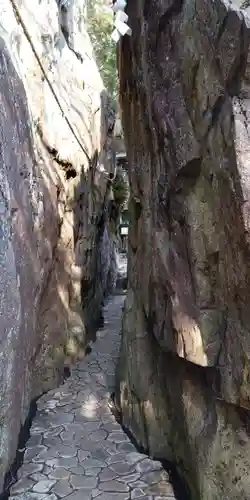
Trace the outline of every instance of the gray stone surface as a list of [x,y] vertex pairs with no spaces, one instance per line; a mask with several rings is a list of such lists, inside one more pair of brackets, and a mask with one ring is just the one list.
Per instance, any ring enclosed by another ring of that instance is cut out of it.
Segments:
[[[97,340],[90,355],[76,365],[71,377],[55,391],[50,391],[38,401],[38,411],[31,428],[31,436],[28,442],[24,462],[18,474],[19,480],[12,489],[10,500],[53,500],[67,498],[67,500],[111,500],[154,499],[175,498],[167,475],[160,464],[137,452],[113,416],[108,405],[110,394],[114,389],[114,376],[107,379],[107,372],[113,371],[118,356],[120,340],[120,318],[124,298],[120,295],[111,299],[106,306],[106,323],[104,328],[97,333]],[[121,442],[125,442],[129,447],[121,448]],[[75,410],[75,401],[79,401],[79,407]],[[63,401],[67,403],[67,408],[62,405]],[[106,361],[108,357],[108,367]]]
[[[20,429],[28,415],[31,400],[62,383],[65,365],[69,367],[84,356],[86,345],[86,332],[95,330],[106,290],[112,288],[115,272],[115,242],[110,236],[109,212],[106,208],[112,196],[112,189],[107,174],[114,171],[112,149],[114,116],[95,61],[85,22],[85,1],[71,0],[67,3],[68,30],[62,28],[62,15],[58,0],[18,0],[16,4],[35,48],[36,56],[33,52],[9,0],[0,0],[0,266],[0,492],[2,492],[4,477],[15,457]],[[51,430],[73,419],[71,411],[80,405],[77,399],[73,402],[69,393],[59,399],[55,390],[47,401],[46,411],[50,411]],[[68,45],[65,36],[67,30],[73,46],[77,46],[81,61]],[[53,88],[53,93],[47,83],[37,61],[37,55]],[[39,420],[36,431],[39,437],[42,424]],[[96,169],[88,169],[96,158]],[[40,442],[36,436],[29,446]],[[50,430],[45,419],[45,429]],[[59,406],[65,409],[59,413]]]
[[[66,43],[58,0],[39,1],[31,0],[18,0],[17,4],[40,61],[53,88],[51,92],[10,1],[0,0],[0,157],[0,363],[0,493],[3,487],[4,477],[15,457],[20,428],[27,418],[31,400],[62,382],[65,365],[69,367],[84,356],[86,345],[86,330],[95,330],[106,289],[112,287],[115,274],[115,246],[109,230],[109,210],[102,210],[112,196],[107,174],[115,169],[111,158],[113,113],[96,64],[85,24],[85,4],[80,0],[67,1],[69,28],[69,36],[73,37],[72,46],[77,46],[82,62]],[[73,411],[81,404],[77,399],[73,402],[69,393],[58,398],[56,391],[47,400],[46,411],[50,411],[50,427],[46,419],[38,421],[30,448],[39,443],[41,428],[58,430],[58,425],[74,420]],[[83,150],[89,158],[97,158],[95,173],[89,170],[90,163]],[[84,275],[84,294],[81,284]],[[68,171],[69,164],[73,177]]]
[[118,62],[121,115],[127,152],[130,187],[130,220],[128,254],[128,291],[124,310],[121,354],[117,377],[116,403],[121,407],[124,424],[151,455],[163,457],[175,463],[188,486],[192,500],[241,500],[250,498],[250,450],[249,427],[250,391],[250,146],[250,0],[128,0],[126,10],[133,38],[124,37],[119,45]]

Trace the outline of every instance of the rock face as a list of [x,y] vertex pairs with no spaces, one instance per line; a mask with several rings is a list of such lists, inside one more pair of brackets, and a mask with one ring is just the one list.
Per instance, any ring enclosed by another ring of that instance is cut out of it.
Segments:
[[131,194],[130,208],[132,221],[129,236],[128,292],[123,323],[123,337],[120,362],[117,373],[117,396],[123,412],[124,422],[150,454],[172,460],[187,483],[192,500],[249,499],[250,442],[249,437],[250,381],[250,248],[249,244],[250,210],[250,148],[249,143],[250,103],[250,32],[247,2],[214,0],[166,1],[155,0],[134,2],[130,0],[127,9],[133,37],[124,37],[119,52],[120,92],[124,131],[128,157]]
[[4,476],[15,456],[19,430],[27,415],[31,399],[57,384],[62,377],[64,365],[85,352],[86,333],[99,318],[101,304],[107,283],[115,274],[114,245],[109,228],[109,203],[113,196],[108,175],[114,171],[111,158],[113,117],[93,55],[89,39],[84,26],[84,2],[76,0],[69,3],[63,8],[54,0],[20,0],[16,2],[0,0],[0,254],[0,492],[3,486]]

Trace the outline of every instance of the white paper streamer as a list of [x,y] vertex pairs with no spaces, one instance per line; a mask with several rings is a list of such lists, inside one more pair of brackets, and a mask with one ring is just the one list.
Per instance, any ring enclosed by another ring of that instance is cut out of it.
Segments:
[[114,26],[114,30],[111,35],[112,40],[116,43],[120,40],[121,36],[127,35],[131,36],[132,32],[130,27],[128,25],[128,16],[124,11],[125,8],[127,4],[127,0],[116,0],[114,4],[112,5],[112,9],[115,14]]
[[125,0],[115,0],[117,1],[113,4],[112,9],[114,12],[123,11],[124,11],[125,8],[127,4],[127,1]]

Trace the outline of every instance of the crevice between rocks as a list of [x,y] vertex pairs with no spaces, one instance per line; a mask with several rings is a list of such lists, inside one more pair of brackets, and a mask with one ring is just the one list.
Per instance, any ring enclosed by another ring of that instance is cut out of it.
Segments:
[[112,392],[109,401],[109,407],[117,422],[121,427],[123,431],[128,437],[138,452],[142,454],[147,455],[150,459],[159,461],[162,465],[163,469],[167,472],[169,476],[169,480],[173,488],[176,500],[191,500],[191,496],[188,487],[184,481],[180,476],[177,469],[177,465],[173,463],[166,459],[157,457],[153,457],[149,455],[149,450],[144,448],[142,445],[139,445],[134,436],[129,429],[125,426],[123,422],[122,413],[117,407],[115,400],[115,394],[116,393]]
[[66,179],[68,180],[71,178],[75,178],[77,175],[76,169],[70,161],[65,160],[60,157],[59,151],[49,145],[43,133],[40,123],[36,123],[36,129],[43,145],[51,157],[51,159],[55,161],[57,164],[61,166],[65,173]]
[[[4,483],[3,490],[0,494],[0,500],[7,500],[10,496],[10,490],[18,480],[18,471],[23,464],[25,451],[26,451],[26,445],[28,441],[31,436],[30,431],[34,419],[35,419],[37,411],[37,401],[45,394],[50,391],[49,390],[42,393],[31,401],[28,415],[23,425],[20,430],[18,440],[18,444],[15,458],[4,478]],[[71,375],[71,371],[69,366],[64,366],[63,377],[61,384],[63,384]],[[93,342],[93,340],[87,344],[85,352],[85,356],[89,355],[92,352],[91,343],[96,341],[96,335]],[[98,329],[104,328],[104,319],[103,310],[101,310],[100,320],[98,325]]]
[[[10,490],[18,480],[18,471],[21,467],[23,465],[26,448],[26,444],[31,436],[30,430],[37,413],[37,403],[40,398],[50,390],[43,392],[38,396],[31,401],[27,418],[26,418],[25,422],[21,428],[19,433],[17,449],[15,458],[8,471],[5,475],[4,482],[3,490],[0,494],[0,500],[7,500],[10,496]],[[62,385],[71,375],[70,367],[66,366],[65,365],[61,382]],[[103,312],[104,302],[103,302],[101,310],[100,319],[97,329],[102,329],[104,326],[104,316]],[[92,351],[91,344],[96,341],[96,335],[94,339],[87,344],[85,352],[85,356],[89,355]],[[123,294],[127,290],[123,290]],[[119,285],[117,289],[119,290]]]
[[36,398],[31,402],[28,415],[25,422],[21,428],[19,435],[16,456],[13,462],[5,476],[4,481],[3,491],[0,495],[0,500],[7,500],[10,495],[10,489],[17,481],[17,474],[20,467],[22,466],[27,442],[30,437],[30,430],[32,422],[36,415],[37,411],[37,401],[42,395]]
[[[18,480],[18,471],[23,464],[25,451],[26,451],[26,445],[28,441],[31,436],[30,431],[34,419],[35,419],[37,411],[37,401],[45,394],[50,391],[47,391],[42,393],[31,401],[28,415],[23,425],[20,430],[18,440],[18,444],[15,458],[9,469],[9,471],[5,474],[3,490],[0,494],[0,500],[7,500],[10,496],[10,490]],[[70,377],[71,373],[69,368],[65,366],[64,370],[62,383],[64,383],[66,379]],[[91,353],[91,347],[89,351]],[[87,348],[86,351],[87,354]]]

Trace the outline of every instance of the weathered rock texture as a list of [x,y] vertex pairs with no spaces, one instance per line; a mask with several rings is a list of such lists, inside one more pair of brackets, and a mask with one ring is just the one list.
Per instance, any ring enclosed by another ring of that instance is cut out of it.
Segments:
[[133,37],[125,37],[121,44],[119,56],[120,91],[123,122],[129,165],[132,222],[129,237],[129,287],[123,323],[123,338],[117,390],[126,425],[130,427],[137,438],[151,453],[174,461],[189,487],[192,500],[247,499],[250,494],[249,468],[250,464],[249,414],[250,406],[250,279],[249,216],[250,157],[249,134],[250,112],[250,80],[249,53],[250,33],[247,3],[217,0],[133,1],[128,0],[128,12]]
[[[108,176],[114,167],[109,159],[112,140],[113,117],[109,112],[108,100],[92,54],[92,49],[84,25],[84,3],[77,0],[70,2],[66,10],[61,9],[55,0],[20,0],[16,3],[18,11],[10,0],[0,0],[0,256],[0,492],[2,488],[4,475],[15,455],[19,430],[27,415],[31,399],[57,384],[62,375],[64,364],[84,353],[86,342],[85,330],[93,326],[93,321],[97,321],[107,282],[114,279],[114,247],[109,230],[109,199],[113,197]],[[36,56],[28,40],[29,35],[35,48]],[[22,28],[21,18],[25,24],[27,32]]]

